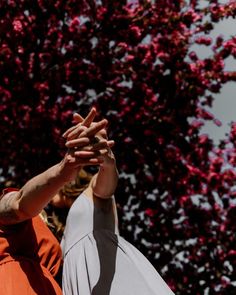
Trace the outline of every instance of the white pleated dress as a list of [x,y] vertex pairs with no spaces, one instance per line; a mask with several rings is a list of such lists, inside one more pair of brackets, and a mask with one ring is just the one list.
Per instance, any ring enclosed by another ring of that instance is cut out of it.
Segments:
[[93,200],[82,193],[73,204],[68,214],[66,227],[63,238],[61,243],[64,257],[63,272],[63,294],[66,295],[165,295],[173,295],[173,293],[152,265],[140,251],[119,235],[116,210],[114,198],[106,200],[101,200],[97,198]]

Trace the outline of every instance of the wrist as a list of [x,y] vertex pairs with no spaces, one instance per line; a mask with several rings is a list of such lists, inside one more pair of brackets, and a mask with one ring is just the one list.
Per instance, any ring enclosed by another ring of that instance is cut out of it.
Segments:
[[74,180],[78,172],[82,167],[83,166],[74,166],[70,165],[70,161],[66,158],[68,157],[66,155],[58,165],[58,176],[62,178],[62,179],[65,184]]
[[103,161],[100,165],[101,168],[106,168],[110,169],[108,168],[114,169],[112,168],[116,167],[116,159],[114,157],[108,156],[110,157],[106,156],[104,158],[103,156]]

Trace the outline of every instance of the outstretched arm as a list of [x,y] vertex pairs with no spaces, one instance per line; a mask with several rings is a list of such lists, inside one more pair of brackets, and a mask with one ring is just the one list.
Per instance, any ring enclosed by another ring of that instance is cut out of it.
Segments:
[[[108,140],[106,128],[101,128],[103,129],[98,130],[96,134],[95,138],[97,142],[93,145],[93,149],[98,151],[99,155],[98,157],[102,162],[100,163],[99,170],[93,177],[87,190],[87,194],[102,198],[107,198],[111,197],[114,193],[116,189],[119,177],[116,165],[116,160],[111,148],[114,144],[114,140]],[[82,125],[89,126],[93,127],[95,123],[90,120],[83,119],[79,114],[74,114],[74,120],[78,123],[77,128]],[[69,145],[70,139],[76,136],[76,127],[75,127],[64,134],[68,141],[67,145]],[[107,143],[107,146],[104,144]],[[73,140],[70,141],[73,142]]]
[[119,177],[118,172],[116,165],[116,160],[114,155],[110,148],[102,156],[103,160],[104,161],[100,164],[98,173],[94,176],[91,182],[91,186],[93,193],[96,197],[104,198],[108,198],[112,196],[114,193],[116,189]]
[[100,129],[96,128],[96,123],[92,121],[82,117],[78,114],[74,114],[74,119],[78,124],[73,128],[64,134],[67,140],[66,144],[68,147],[73,146],[73,143],[76,143],[77,139],[76,140],[78,129],[82,126],[88,128],[86,132],[90,135],[90,131],[88,130],[93,130],[93,134],[95,135],[92,140],[90,147],[86,147],[88,149],[92,148],[95,153],[97,150],[97,158],[101,161],[98,165],[99,165],[99,169],[98,173],[94,175],[91,181],[88,189],[91,196],[93,195],[102,198],[107,198],[111,197],[114,193],[116,189],[118,181],[118,173],[116,165],[116,160],[111,148],[114,144],[114,140],[108,140],[107,136],[107,132],[105,127]]
[[[0,196],[0,223],[5,224],[11,224],[18,223],[37,215],[60,189],[62,187],[68,182],[74,179],[75,176],[80,168],[85,165],[96,165],[100,164],[102,160],[97,157],[97,151],[93,151],[93,149],[86,149],[90,146],[91,140],[97,132],[105,127],[107,123],[107,120],[102,120],[89,127],[80,126],[76,129],[77,135],[77,139],[73,139],[74,141],[72,145],[69,141],[69,151],[65,156],[62,161],[28,181],[19,191],[7,193],[8,194]],[[92,111],[86,118],[90,116],[95,116]],[[106,142],[103,147],[108,145]]]

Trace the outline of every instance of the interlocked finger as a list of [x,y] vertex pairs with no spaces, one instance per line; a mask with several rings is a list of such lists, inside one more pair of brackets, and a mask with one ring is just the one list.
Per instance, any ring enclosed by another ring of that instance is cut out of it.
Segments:
[[95,122],[89,127],[82,125],[82,123],[77,124],[77,125],[72,127],[67,131],[62,136],[70,140],[79,137],[91,137],[103,129],[104,129],[107,124],[107,120],[105,119]]
[[92,108],[89,113],[86,117],[85,119],[79,114],[77,113],[73,114],[73,117],[74,123],[78,123],[74,126],[73,126],[66,131],[62,136],[65,138],[69,137],[74,136],[75,132],[77,134],[75,130],[79,131],[78,130],[80,126],[82,126],[89,127],[93,121],[96,115],[96,109],[94,108]]
[[96,158],[100,156],[100,152],[99,151],[85,150],[80,151],[75,150],[74,153],[74,157],[80,159]]
[[87,128],[86,127],[81,125],[82,124],[78,124],[70,133],[68,133],[66,138],[68,139],[66,140],[70,140],[75,139],[79,137],[83,137],[85,136],[81,136],[83,135],[81,134],[85,132]]
[[83,117],[79,115],[80,117],[80,121],[82,118],[83,120],[81,123],[83,126],[89,127],[93,121],[96,115],[96,109],[94,108],[92,108],[89,113],[86,117],[85,119],[83,119],[84,118]]
[[89,144],[90,142],[89,138],[85,137],[81,137],[83,138],[79,138],[68,140],[65,145],[66,145],[67,148],[77,148],[77,149],[81,147],[83,147]]
[[76,123],[80,123],[84,126],[89,127],[93,121],[96,115],[96,109],[93,107],[90,111],[88,115],[87,114],[86,118],[83,118],[80,114],[76,113],[73,116],[74,122]]
[[104,150],[106,150],[110,148],[110,147],[114,145],[114,141],[113,140],[109,141],[108,141],[104,139],[100,139],[100,141],[96,143],[92,144],[92,150],[97,151],[106,149]]
[[82,132],[80,135],[81,136],[85,136],[93,138],[92,137],[94,136],[100,131],[106,127],[107,123],[108,123],[106,119],[102,119],[104,120],[101,120],[93,124]]

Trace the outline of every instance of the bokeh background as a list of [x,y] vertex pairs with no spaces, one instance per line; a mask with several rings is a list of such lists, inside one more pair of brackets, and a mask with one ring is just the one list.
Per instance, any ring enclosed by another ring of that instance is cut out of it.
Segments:
[[99,112],[98,118],[106,117],[109,121],[108,132],[110,137],[116,141],[114,149],[120,174],[120,182],[116,193],[121,234],[138,248],[151,262],[176,294],[236,294],[236,236],[235,232],[236,196],[236,125],[234,117],[236,71],[235,67],[236,49],[235,25],[236,1],[159,0],[108,1],[48,0],[8,0],[0,2],[0,106],[1,146],[0,179],[2,188],[9,185],[20,187],[30,178],[60,160],[65,152],[64,143],[60,135],[72,124],[72,115],[76,110],[84,116],[93,105]]

